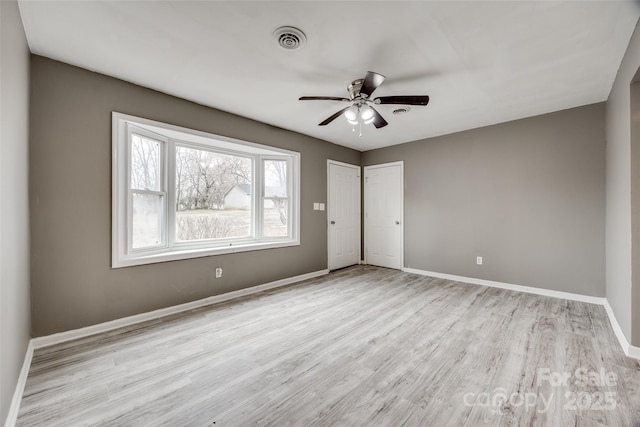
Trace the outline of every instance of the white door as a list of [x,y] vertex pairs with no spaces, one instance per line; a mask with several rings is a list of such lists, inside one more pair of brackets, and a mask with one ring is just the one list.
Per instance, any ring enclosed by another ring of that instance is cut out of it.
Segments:
[[328,266],[331,271],[359,263],[360,257],[361,233],[361,194],[360,167],[328,160],[328,222]]
[[365,259],[368,264],[397,269],[403,269],[403,194],[404,186],[402,161],[401,162],[364,167],[365,187]]

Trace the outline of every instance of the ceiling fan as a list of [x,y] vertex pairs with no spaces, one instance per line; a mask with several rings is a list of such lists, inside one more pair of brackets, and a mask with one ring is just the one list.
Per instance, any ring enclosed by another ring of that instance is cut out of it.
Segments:
[[381,128],[389,124],[372,105],[390,104],[415,105],[426,106],[429,101],[429,96],[423,95],[395,96],[386,96],[375,98],[371,98],[372,93],[382,84],[386,77],[380,74],[370,71],[368,71],[364,79],[360,79],[354,80],[347,88],[350,98],[323,96],[303,96],[298,99],[302,101],[307,100],[326,100],[346,102],[352,104],[337,112],[320,123],[319,126],[324,126],[330,123],[343,114],[349,123],[353,125],[359,125],[372,123],[377,128]]

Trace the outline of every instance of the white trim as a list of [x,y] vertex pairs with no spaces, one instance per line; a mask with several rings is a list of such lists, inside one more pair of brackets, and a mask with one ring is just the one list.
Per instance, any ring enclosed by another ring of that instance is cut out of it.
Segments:
[[196,308],[227,301],[310,279],[328,274],[329,270],[325,269],[275,281],[190,302],[174,306],[122,318],[82,328],[31,339],[28,344],[24,360],[15,389],[4,427],[14,427],[16,423],[22,398],[33,356],[34,350],[100,333],[175,314]]
[[356,168],[360,170],[363,168],[359,165],[356,165],[339,161],[334,160],[330,159],[327,159],[327,163],[329,164],[333,164],[346,167],[355,168]]
[[[119,113],[112,111],[112,244],[111,267],[116,268],[239,252],[251,251],[300,245],[300,171],[301,153],[290,150],[244,141]],[[255,188],[253,192],[254,206],[252,217],[252,235],[245,238],[236,238],[183,242],[174,241],[173,201],[175,197],[174,186],[175,149],[176,145],[246,158],[252,161],[254,175],[251,185]],[[133,249],[131,242],[131,214],[130,163],[130,136],[133,131],[162,143],[162,191],[157,194],[163,196],[163,244],[152,247]],[[287,203],[289,220],[287,225],[288,233],[286,237],[265,237],[262,232],[262,190],[259,194],[257,189],[262,188],[265,171],[263,161],[269,159],[285,160],[288,165],[287,181],[288,191]]]
[[7,427],[14,427],[16,423],[22,398],[32,360],[34,348],[33,343],[33,339],[31,339],[28,344],[25,355],[22,367],[20,372],[6,420],[4,426]]
[[546,296],[571,300],[600,305],[604,305],[606,299],[603,297],[597,297],[539,288],[513,284],[482,279],[446,274],[410,268],[403,268],[404,273],[405,272],[456,281],[486,286]]
[[631,358],[638,360],[640,360],[640,347],[638,347],[630,345],[628,351],[628,352],[626,355]]
[[629,344],[613,312],[608,300],[604,297],[597,297],[552,290],[519,285],[481,279],[434,272],[411,268],[403,268],[402,271],[409,273],[439,278],[473,284],[486,286],[522,292],[588,303],[604,306],[614,332],[625,355],[628,357],[640,360],[640,347],[636,347]]
[[36,349],[77,339],[150,320],[160,318],[193,309],[250,295],[271,289],[284,286],[305,280],[328,274],[329,270],[325,269],[275,281],[239,290],[217,295],[194,301],[148,312],[122,318],[82,328],[31,339],[33,349]]
[[629,352],[630,345],[625,336],[616,318],[612,308],[608,300],[605,300],[604,307],[606,311],[610,321],[612,327],[621,347],[622,347],[624,351],[628,356]]
[[162,262],[179,260],[235,253],[268,249],[281,248],[301,245],[298,241],[287,240],[278,242],[273,240],[256,243],[248,242],[238,242],[234,245],[224,246],[206,249],[186,249],[137,257],[133,259],[120,260],[114,268],[118,268]]
[[[28,344],[23,364],[18,379],[4,427],[14,427],[16,422],[34,351],[36,349],[80,338],[149,320],[151,320],[208,305],[226,301],[299,282],[328,274],[329,270],[325,269],[260,285],[162,309],[152,311],[74,330],[31,339]],[[640,361],[640,347],[631,346],[624,336],[611,307],[607,299],[544,289],[452,275],[404,267],[402,271],[409,273],[517,291],[584,302],[588,302],[604,306],[615,334],[626,356]]]
[[330,217],[331,209],[331,165],[334,165],[353,169],[358,171],[358,196],[359,204],[357,212],[358,218],[358,233],[357,238],[358,252],[357,256],[358,260],[358,265],[361,264],[362,252],[361,254],[362,230],[362,167],[360,166],[333,160],[327,158],[327,198],[326,202],[327,228],[327,263],[329,271],[334,269],[331,261],[332,257],[332,248],[333,246],[331,228],[329,223],[331,219]]
[[369,169],[380,168],[397,166],[401,166],[404,167],[404,161],[402,161],[404,160],[398,161],[380,164],[376,164],[365,166],[363,167]]
[[250,151],[256,154],[276,155],[280,153],[289,155],[294,154],[299,154],[298,152],[286,149],[229,137],[212,133],[170,124],[145,118],[112,111],[112,120],[122,120],[128,122],[133,122],[136,126],[141,127],[149,131],[169,138],[183,142],[193,143],[197,145],[209,145],[208,140],[213,139],[222,145],[218,146],[223,150],[238,153],[237,145],[248,147]]
[[609,301],[605,299],[604,306],[609,318],[611,325],[618,340],[626,356],[635,359],[640,360],[640,347],[637,347],[630,344],[626,338],[619,324],[611,306],[610,305]]
[[28,344],[24,360],[15,389],[4,427],[14,427],[16,423],[22,398],[33,356],[34,350],[45,347],[77,339],[146,321],[168,316],[189,310],[234,299],[321,276],[328,274],[329,270],[325,269],[279,280],[244,289],[210,297],[195,301],[122,318],[82,328],[31,339]]

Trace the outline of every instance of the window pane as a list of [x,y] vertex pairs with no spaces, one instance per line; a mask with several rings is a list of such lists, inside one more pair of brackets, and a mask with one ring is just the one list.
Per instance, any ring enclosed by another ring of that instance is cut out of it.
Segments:
[[132,245],[133,249],[158,246],[162,244],[162,223],[163,201],[164,196],[134,193],[133,198]]
[[247,210],[194,210],[178,212],[176,216],[176,240],[181,241],[189,241],[209,239],[215,239],[250,236],[251,232],[251,212]]
[[288,196],[287,191],[287,162],[283,160],[264,160],[264,175],[265,173],[264,182],[264,197],[282,197],[286,198]]
[[177,146],[176,154],[176,240],[185,241],[239,237],[249,237],[252,233],[251,227],[253,203],[251,184],[252,180],[252,164],[251,159],[187,147]]
[[131,188],[134,189],[160,191],[161,149],[161,142],[156,141],[136,134],[131,134]]
[[288,200],[283,198],[273,197],[273,198],[264,198],[263,233],[264,237],[280,237],[288,235]]

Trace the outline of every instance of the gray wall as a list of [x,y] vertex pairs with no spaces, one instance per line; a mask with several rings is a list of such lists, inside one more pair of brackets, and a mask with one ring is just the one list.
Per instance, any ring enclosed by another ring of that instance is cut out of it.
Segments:
[[633,345],[640,346],[640,235],[640,68],[634,79],[634,83],[630,85],[631,147],[631,210],[632,232],[632,286],[631,290],[632,296],[630,301],[631,315],[631,339],[630,341]]
[[[604,246],[605,200],[605,145],[604,104],[597,104],[367,152],[363,153],[363,165],[369,165],[403,160],[405,165],[405,267],[594,296],[605,296]],[[482,266],[476,265],[476,255],[485,258]]]
[[[31,141],[30,154],[31,204],[32,319],[34,336],[39,336],[81,327],[327,268],[326,212],[313,211],[313,202],[326,202],[326,162],[328,158],[360,165],[361,156],[359,152],[209,108],[118,80],[38,56],[31,56]],[[110,269],[111,213],[111,111],[116,111],[221,135],[298,151],[301,155],[301,245],[296,247],[240,253],[116,269]],[[214,279],[215,267],[224,267],[223,279]]]
[[6,419],[17,380],[25,355],[30,335],[29,266],[28,145],[29,55],[28,48],[17,3],[13,1],[0,1],[0,147],[0,425]]
[[[630,116],[630,85],[635,74],[640,66],[640,31],[636,26],[606,104],[606,196],[606,292],[607,298],[626,338],[636,345],[640,344],[639,336],[632,340],[632,296],[631,292],[632,276],[632,224],[631,195],[640,189],[637,184],[632,187],[632,178]],[[634,164],[636,171],[640,164]],[[635,312],[639,311],[640,307],[636,306]],[[635,328],[640,329],[640,324]]]

